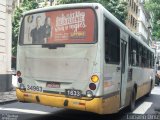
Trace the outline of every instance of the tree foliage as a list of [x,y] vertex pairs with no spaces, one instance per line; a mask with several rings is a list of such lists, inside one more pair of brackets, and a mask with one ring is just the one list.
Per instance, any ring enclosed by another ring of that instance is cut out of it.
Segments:
[[23,0],[22,5],[21,3],[20,7],[16,7],[16,8],[13,15],[12,28],[12,55],[16,56],[17,48],[17,43],[19,34],[20,20],[23,12],[33,9],[37,8],[38,7],[38,3],[34,0]]
[[153,14],[152,18],[153,16],[153,22],[152,20],[153,24],[153,36],[158,39],[156,39],[156,40],[160,39],[160,0],[148,0],[145,4],[145,8],[149,11],[151,11],[152,16]]
[[127,2],[119,2],[119,0],[58,0],[58,4],[63,4],[76,3],[89,2],[93,2],[91,3],[96,2],[102,4],[103,6],[115,16],[122,22],[125,23],[126,18],[127,14]]

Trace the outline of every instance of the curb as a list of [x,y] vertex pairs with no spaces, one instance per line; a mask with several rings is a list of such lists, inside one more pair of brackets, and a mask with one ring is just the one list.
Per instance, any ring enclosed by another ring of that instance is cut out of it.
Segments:
[[14,89],[13,91],[1,92],[0,93],[1,94],[0,99],[0,105],[1,105],[13,102],[17,101],[17,99]]
[[0,105],[7,104],[8,103],[17,102],[19,100],[16,99],[12,99],[14,100],[8,100],[1,102],[0,101]]

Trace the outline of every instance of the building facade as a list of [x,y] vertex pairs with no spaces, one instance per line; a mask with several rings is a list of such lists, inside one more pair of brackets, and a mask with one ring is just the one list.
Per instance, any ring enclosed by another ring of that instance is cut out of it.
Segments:
[[128,2],[128,14],[126,22],[126,26],[133,32],[142,40],[148,44],[150,47],[152,43],[151,32],[152,27],[151,25],[150,16],[146,10],[145,12],[144,6],[145,0],[126,0],[124,1]]
[[12,29],[11,17],[12,9],[12,0],[1,0],[0,3],[0,91],[5,91],[11,89],[11,51],[12,41],[11,43]]

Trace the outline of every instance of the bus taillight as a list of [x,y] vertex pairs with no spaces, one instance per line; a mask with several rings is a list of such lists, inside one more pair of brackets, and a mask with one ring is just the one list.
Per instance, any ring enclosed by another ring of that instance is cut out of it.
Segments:
[[91,90],[95,90],[96,88],[96,84],[95,83],[91,83],[90,82],[89,87]]
[[18,70],[16,75],[19,77],[21,76],[21,72],[19,71]]
[[22,83],[22,78],[20,76],[18,79],[19,84],[20,83]]
[[99,81],[99,77],[96,75],[92,75],[91,80],[94,84],[95,83]]

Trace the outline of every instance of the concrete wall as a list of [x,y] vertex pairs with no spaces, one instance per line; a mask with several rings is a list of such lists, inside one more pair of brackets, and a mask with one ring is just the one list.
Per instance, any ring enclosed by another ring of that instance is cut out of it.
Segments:
[[12,0],[0,0],[0,91],[7,91],[11,89],[11,79],[12,81],[11,76],[11,43],[12,45],[11,38],[12,34],[11,36],[12,25],[11,22],[12,6]]
[[3,74],[5,75],[1,74],[0,77],[0,92],[11,91],[12,89],[12,75],[10,74]]

